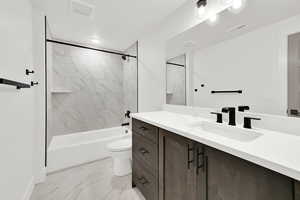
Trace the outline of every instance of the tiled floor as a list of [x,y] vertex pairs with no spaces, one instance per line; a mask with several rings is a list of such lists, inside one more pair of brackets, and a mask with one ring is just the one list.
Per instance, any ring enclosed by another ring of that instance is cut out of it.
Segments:
[[31,200],[145,200],[141,196],[139,192],[131,188],[131,176],[119,177],[114,177],[112,170],[112,160],[110,159],[103,160],[91,163],[49,175],[46,182],[36,186],[32,195]]

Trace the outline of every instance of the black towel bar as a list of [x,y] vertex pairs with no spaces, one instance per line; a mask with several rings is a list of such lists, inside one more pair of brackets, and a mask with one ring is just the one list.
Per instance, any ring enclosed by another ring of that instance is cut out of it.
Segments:
[[211,91],[212,94],[223,93],[237,93],[241,94],[244,92],[241,90],[233,90],[229,91]]
[[28,88],[32,87],[28,84],[23,83],[10,80],[2,78],[0,78],[0,84],[10,85],[11,86],[15,86],[16,88],[17,89]]

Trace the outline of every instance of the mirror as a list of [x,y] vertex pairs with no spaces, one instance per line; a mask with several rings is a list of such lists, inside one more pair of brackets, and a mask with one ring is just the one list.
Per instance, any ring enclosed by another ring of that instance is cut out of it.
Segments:
[[170,59],[166,62],[166,90],[167,88],[166,95],[166,100],[167,104],[178,105],[186,105],[186,59],[185,55],[181,55],[174,58]]
[[288,114],[291,116],[295,116],[300,117],[300,33],[296,33],[288,36],[288,106],[289,110]]
[[276,1],[266,0],[248,0],[243,9],[239,12],[232,12],[228,8],[219,13],[218,17],[214,23],[207,23],[209,19],[183,32],[168,40],[166,49],[167,59],[185,54],[187,58],[188,80],[189,85],[187,89],[188,93],[188,105],[193,106],[211,108],[220,108],[224,106],[236,106],[245,105],[250,106],[250,112],[289,116],[299,116],[300,110],[300,3],[295,0]]

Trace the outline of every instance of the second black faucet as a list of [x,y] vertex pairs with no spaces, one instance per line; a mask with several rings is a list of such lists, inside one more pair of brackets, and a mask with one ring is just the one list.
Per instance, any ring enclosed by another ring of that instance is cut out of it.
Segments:
[[234,126],[236,126],[236,108],[234,107],[224,107],[226,108],[222,108],[222,112],[225,113],[229,113],[229,125]]

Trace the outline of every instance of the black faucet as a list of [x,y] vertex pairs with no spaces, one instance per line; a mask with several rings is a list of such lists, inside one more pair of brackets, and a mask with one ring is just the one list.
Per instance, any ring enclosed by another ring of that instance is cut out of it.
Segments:
[[222,112],[225,113],[229,113],[229,125],[234,126],[236,126],[236,108],[234,107],[224,107],[226,108],[222,108]]

